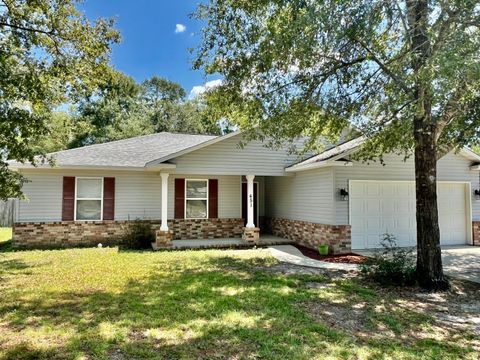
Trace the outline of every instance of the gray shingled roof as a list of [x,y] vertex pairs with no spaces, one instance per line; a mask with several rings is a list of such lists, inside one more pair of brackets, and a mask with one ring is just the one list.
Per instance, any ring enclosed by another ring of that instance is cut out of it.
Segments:
[[104,166],[127,167],[144,167],[146,163],[166,156],[191,147],[215,138],[217,136],[205,135],[179,134],[174,133],[163,132],[154,134],[142,136],[126,139],[61,151],[49,154],[55,159],[57,166]]

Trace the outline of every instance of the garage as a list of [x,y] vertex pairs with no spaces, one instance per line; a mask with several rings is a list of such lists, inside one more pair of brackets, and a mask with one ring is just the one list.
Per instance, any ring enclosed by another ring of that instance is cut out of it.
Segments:
[[[396,235],[398,246],[416,246],[415,191],[415,183],[410,181],[377,181],[351,180],[349,183],[350,189],[349,193],[350,205],[349,215],[352,234],[352,249],[379,248],[382,235],[386,233]],[[464,245],[470,242],[470,230],[468,225],[471,224],[470,209],[469,184],[461,182],[439,182],[438,189],[439,220],[442,245]]]

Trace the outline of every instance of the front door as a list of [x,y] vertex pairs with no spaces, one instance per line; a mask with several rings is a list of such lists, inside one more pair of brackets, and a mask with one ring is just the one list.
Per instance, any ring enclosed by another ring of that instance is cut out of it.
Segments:
[[[242,186],[242,217],[244,221],[244,226],[246,225],[247,221],[247,183],[243,181]],[[258,183],[254,181],[254,197],[253,201],[254,211],[254,216],[255,226],[259,228],[258,207]]]

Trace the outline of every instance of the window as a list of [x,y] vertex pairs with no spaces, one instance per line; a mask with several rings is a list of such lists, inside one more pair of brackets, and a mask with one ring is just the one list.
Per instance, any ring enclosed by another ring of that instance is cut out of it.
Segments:
[[103,178],[76,178],[76,187],[75,210],[75,220],[102,220],[103,184]]
[[185,218],[190,219],[197,219],[208,218],[208,180],[186,180],[185,193]]

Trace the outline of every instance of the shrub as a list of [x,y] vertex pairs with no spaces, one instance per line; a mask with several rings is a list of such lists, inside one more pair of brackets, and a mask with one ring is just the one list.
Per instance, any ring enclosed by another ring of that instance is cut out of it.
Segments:
[[361,272],[366,276],[383,285],[396,285],[400,286],[409,285],[414,285],[416,281],[416,266],[413,248],[402,248],[397,246],[396,238],[390,234],[384,234],[381,243],[383,249],[375,251],[373,256],[364,263],[360,265]]
[[128,249],[147,249],[151,248],[152,242],[155,242],[155,233],[149,224],[138,219],[131,222],[126,225],[121,241],[121,247]]

